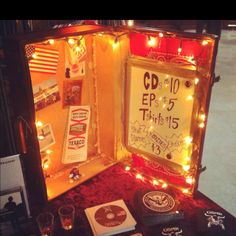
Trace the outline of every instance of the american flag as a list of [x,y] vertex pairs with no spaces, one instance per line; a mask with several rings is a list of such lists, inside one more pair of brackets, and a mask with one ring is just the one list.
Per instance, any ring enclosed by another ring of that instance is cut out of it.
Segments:
[[[58,61],[59,57],[59,52],[58,50],[45,48],[32,45],[26,45],[25,48],[27,58],[29,58],[29,68],[30,72],[34,72],[52,74],[56,74]],[[34,58],[31,56],[35,56]]]

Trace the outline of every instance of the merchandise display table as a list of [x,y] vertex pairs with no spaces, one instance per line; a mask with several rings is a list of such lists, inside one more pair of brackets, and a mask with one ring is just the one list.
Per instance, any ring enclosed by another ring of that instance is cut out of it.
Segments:
[[[93,235],[88,221],[84,212],[86,208],[120,199],[123,199],[131,213],[137,221],[136,230],[131,231],[121,234],[124,235],[131,235],[137,233],[142,233],[142,235],[151,235],[151,231],[155,231],[155,226],[149,227],[142,225],[138,220],[136,213],[137,206],[134,205],[134,196],[137,190],[144,188],[154,188],[151,184],[142,182],[141,180],[137,179],[123,168],[120,164],[116,164],[93,178],[69,191],[57,198],[49,202],[48,205],[43,208],[38,209],[33,212],[33,220],[41,211],[49,211],[53,213],[55,217],[54,235],[79,235],[88,236]],[[194,229],[196,226],[196,215],[199,210],[206,209],[211,209],[222,212],[233,220],[235,226],[236,222],[235,218],[215,203],[200,192],[197,193],[194,199],[184,195],[180,192],[177,193],[175,189],[176,197],[176,201],[179,201],[184,212],[184,221],[189,223],[190,227]],[[57,211],[59,207],[64,204],[72,204],[76,207],[75,225],[73,230],[67,232],[62,229]],[[37,227],[36,222],[33,226]],[[157,185],[154,189],[158,189]]]

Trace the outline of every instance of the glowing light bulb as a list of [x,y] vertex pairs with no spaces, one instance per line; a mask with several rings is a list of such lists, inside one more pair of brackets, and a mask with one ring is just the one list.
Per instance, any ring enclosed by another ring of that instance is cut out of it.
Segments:
[[76,46],[75,51],[77,52],[81,51],[81,48],[78,46]]
[[52,39],[49,39],[48,42],[51,46],[52,45],[56,42]]
[[202,114],[198,117],[203,121],[205,121],[206,117],[206,115],[204,114]]
[[188,95],[186,99],[188,101],[193,100],[193,96],[192,95]]
[[183,169],[184,171],[188,171],[190,169],[190,165],[183,165]]
[[208,41],[207,40],[203,40],[202,43],[203,47],[204,46],[208,44]]
[[117,38],[116,38],[113,43],[113,49],[116,49],[118,46],[118,42]]
[[197,78],[195,78],[194,82],[196,86],[199,82],[199,79]]
[[156,38],[152,37],[149,37],[148,40],[148,46],[155,46],[157,42]]
[[71,38],[69,40],[68,38],[68,43],[72,45],[75,44],[75,40]]
[[159,37],[163,37],[164,35],[161,31],[159,34]]
[[187,145],[191,144],[191,143],[193,139],[192,137],[188,136],[186,138],[185,136],[185,141]]
[[199,125],[200,128],[204,128],[205,126],[204,122],[201,122]]
[[44,169],[48,169],[49,167],[49,159],[44,159],[43,161],[42,168]]
[[154,185],[159,185],[158,181],[155,179],[152,181],[153,186]]
[[127,24],[128,24],[129,27],[132,27],[134,24],[134,20],[128,20]]
[[44,138],[44,136],[43,135],[39,135],[38,138],[39,140],[43,140]]
[[104,35],[102,33],[98,33],[98,37],[99,35],[100,37]]
[[53,152],[51,150],[47,149],[46,152],[46,154],[51,154]]
[[178,53],[181,53],[182,52],[182,48],[178,48]]
[[126,166],[125,169],[126,171],[130,171],[131,167],[130,169],[130,166]]
[[37,58],[37,54],[35,53],[33,53],[32,56],[33,59],[36,59]]
[[43,125],[44,124],[40,121],[36,121],[35,125],[36,123],[36,127],[42,127]]
[[190,161],[192,159],[190,157],[186,157],[185,159],[186,161]]
[[167,188],[168,184],[167,186],[167,183],[163,183],[162,186],[162,188]]
[[49,164],[47,163],[46,162],[43,166],[43,169],[48,169],[49,168]]
[[140,174],[136,174],[136,178],[139,179],[143,179],[142,175]]
[[186,183],[191,184],[195,181],[194,180],[191,176],[188,176],[186,179]]
[[185,193],[189,193],[189,190],[187,189],[183,189],[182,192]]

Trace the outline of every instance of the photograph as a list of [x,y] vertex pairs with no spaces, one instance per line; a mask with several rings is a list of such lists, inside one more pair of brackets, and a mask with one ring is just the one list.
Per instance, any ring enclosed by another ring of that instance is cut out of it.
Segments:
[[51,125],[52,124],[45,124],[44,126],[37,129],[38,134],[38,138],[40,147],[40,151],[42,151],[46,150],[46,149],[54,144],[55,144],[55,140]]
[[60,100],[59,90],[58,87],[56,79],[50,79],[45,81],[44,81],[41,83],[34,86],[33,87],[33,91],[35,110],[37,111],[42,109]]
[[82,84],[82,80],[67,80],[63,82],[63,108],[65,108],[69,106],[76,106],[81,105],[81,100]]
[[0,223],[9,222],[11,222],[11,224],[14,229],[19,227],[20,222],[21,220],[26,218],[27,217],[27,213],[26,208],[22,187],[18,187],[14,188],[0,192]]

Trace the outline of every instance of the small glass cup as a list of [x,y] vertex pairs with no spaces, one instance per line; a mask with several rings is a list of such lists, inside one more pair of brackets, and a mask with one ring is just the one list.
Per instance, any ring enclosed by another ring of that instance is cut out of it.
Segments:
[[74,223],[75,211],[75,207],[72,205],[65,205],[61,206],[58,210],[58,213],[60,217],[60,219],[62,226],[65,230],[71,230],[73,227]]
[[42,213],[38,215],[36,219],[40,232],[42,236],[52,236],[53,232],[54,222],[54,216],[53,214],[49,212],[44,212],[46,213]]

